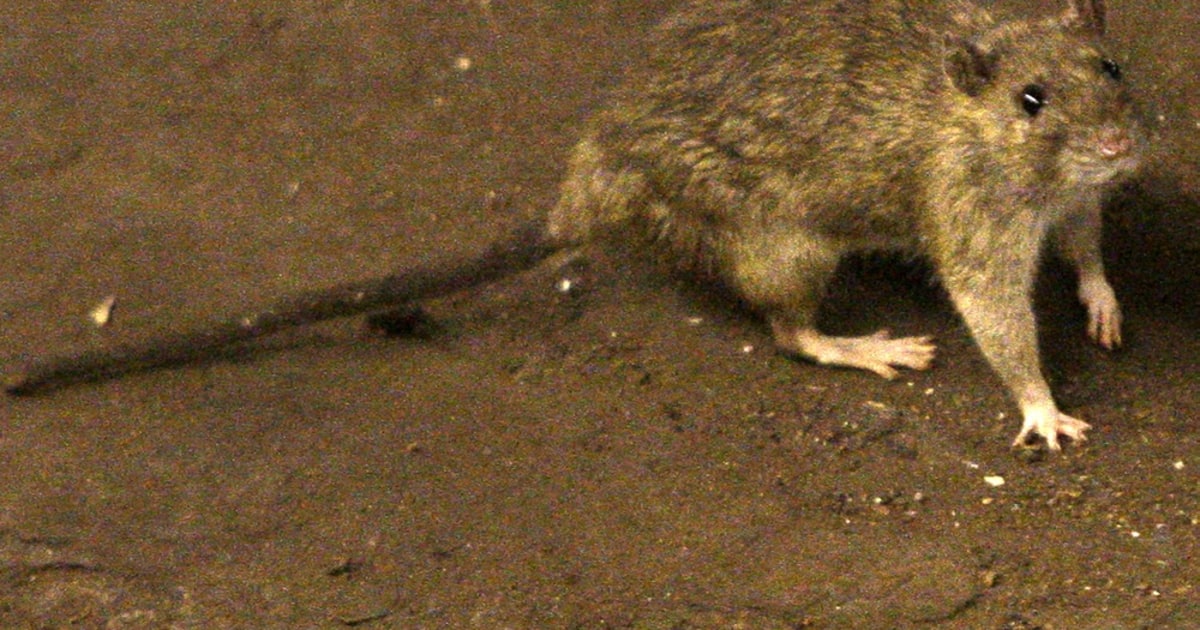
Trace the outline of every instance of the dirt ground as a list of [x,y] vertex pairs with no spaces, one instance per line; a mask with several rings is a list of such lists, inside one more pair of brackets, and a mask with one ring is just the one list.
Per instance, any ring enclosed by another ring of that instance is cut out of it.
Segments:
[[[921,269],[873,260],[847,264],[822,315],[831,331],[933,333],[941,345],[937,367],[894,381],[792,361],[775,353],[762,324],[726,301],[603,251],[566,294],[555,290],[559,275],[537,272],[428,306],[438,326],[423,338],[382,338],[350,319],[279,335],[231,355],[26,398],[0,399],[0,628],[838,628],[1185,628],[1200,624],[1200,384],[1200,249],[1196,5],[1178,0],[1144,16],[1112,1],[1112,29],[1157,129],[1153,164],[1111,207],[1106,251],[1127,315],[1127,345],[1111,355],[1088,344],[1069,276],[1051,263],[1037,294],[1045,360],[1062,405],[1095,425],[1090,441],[1049,457],[1010,450],[1017,413],[951,309]],[[9,369],[37,356],[137,339],[223,317],[277,295],[480,251],[502,229],[552,204],[564,157],[588,112],[638,57],[643,36],[673,2],[419,2],[243,0],[235,3],[19,2],[0,7],[0,236],[0,358]],[[118,299],[110,326],[94,328],[86,312],[109,294]]]

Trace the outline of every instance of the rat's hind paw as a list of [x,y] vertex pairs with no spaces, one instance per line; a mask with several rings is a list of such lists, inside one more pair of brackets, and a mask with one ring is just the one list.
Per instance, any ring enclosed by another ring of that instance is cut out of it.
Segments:
[[894,338],[885,329],[872,335],[857,337],[836,337],[824,335],[811,328],[786,331],[776,326],[775,342],[782,348],[813,360],[820,364],[850,367],[868,370],[890,380],[898,377],[898,371],[892,366],[921,370],[929,368],[936,352],[936,347],[929,336]]

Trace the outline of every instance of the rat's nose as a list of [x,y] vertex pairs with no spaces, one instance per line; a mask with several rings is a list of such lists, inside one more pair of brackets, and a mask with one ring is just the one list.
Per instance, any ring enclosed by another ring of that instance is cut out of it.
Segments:
[[1130,154],[1134,146],[1134,140],[1128,130],[1116,128],[1105,128],[1098,135],[1098,151],[1103,158],[1110,159],[1116,159]]

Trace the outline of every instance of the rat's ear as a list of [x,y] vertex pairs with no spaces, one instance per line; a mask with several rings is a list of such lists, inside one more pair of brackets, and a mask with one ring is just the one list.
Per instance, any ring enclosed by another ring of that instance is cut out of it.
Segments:
[[1100,35],[1104,34],[1106,26],[1104,0],[1068,0],[1068,6],[1062,17],[1062,22],[1069,28],[1083,29],[1092,31]]
[[995,76],[998,56],[994,51],[986,51],[974,42],[966,40],[958,36],[947,34],[943,41],[943,69],[950,82],[960,91],[970,96],[977,96]]

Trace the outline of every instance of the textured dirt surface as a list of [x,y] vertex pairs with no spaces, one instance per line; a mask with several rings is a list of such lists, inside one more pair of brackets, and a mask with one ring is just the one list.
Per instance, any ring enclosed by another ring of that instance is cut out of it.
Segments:
[[[729,303],[607,251],[572,276],[572,292],[556,291],[560,274],[533,273],[427,307],[439,325],[427,338],[382,339],[351,319],[279,335],[230,356],[0,403],[0,628],[169,628],[793,628],[797,627],[1184,628],[1200,617],[1200,418],[1199,169],[1197,6],[1182,0],[1144,15],[1113,2],[1112,29],[1158,131],[1148,175],[1111,207],[1107,252],[1127,315],[1127,347],[1112,355],[1089,345],[1068,275],[1049,264],[1038,297],[1045,358],[1061,403],[1096,426],[1089,441],[1052,458],[1009,450],[1017,412],[924,271],[874,259],[850,264],[832,289],[824,318],[831,331],[935,333],[941,347],[936,369],[891,382],[778,357],[761,323]],[[37,356],[135,339],[229,315],[272,296],[479,251],[502,229],[552,203],[565,154],[587,113],[639,55],[641,38],[671,2],[247,2],[230,3],[8,2],[0,10],[0,236],[0,357],[9,368]],[[109,294],[118,298],[110,325],[97,330],[86,312]]]

